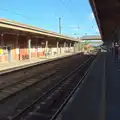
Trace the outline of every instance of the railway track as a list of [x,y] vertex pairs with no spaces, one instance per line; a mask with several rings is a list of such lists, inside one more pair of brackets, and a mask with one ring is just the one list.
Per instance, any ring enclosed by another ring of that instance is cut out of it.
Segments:
[[54,118],[52,118],[56,112],[60,107],[61,105],[66,99],[77,84],[85,73],[85,72],[92,62],[93,62],[94,58],[95,57],[89,57],[84,63],[78,66],[71,72],[66,76],[62,79],[61,79],[53,86],[42,95],[36,99],[34,101],[19,112],[13,116],[12,116],[7,119],[12,120],[40,120],[38,119],[45,120],[49,120]]
[[69,61],[67,60],[70,60],[76,57],[76,56],[80,56],[82,54],[78,54],[73,56],[69,56],[67,57],[62,59],[61,57],[61,59],[57,59],[54,61],[49,61],[45,64],[46,63],[40,64],[39,63],[34,65],[35,66],[32,66],[25,68],[18,70],[20,69],[11,72],[5,73],[1,75],[0,76],[0,90],[4,89],[4,88],[13,85],[11,84],[15,84],[30,78],[33,77],[34,77],[40,74],[44,74],[43,73],[48,71],[48,72],[57,67],[58,65],[59,67],[61,63],[65,64]]
[[[14,86],[16,85],[20,86],[20,83],[18,82],[19,84],[11,84],[10,86],[6,86],[4,90],[8,91],[10,93],[4,100],[3,98],[0,102],[0,120],[12,119],[13,117],[19,113],[28,106],[33,103],[33,101],[39,97],[39,96],[43,96],[50,88],[54,87],[57,83],[61,81],[61,79],[65,78],[67,74],[68,74],[72,71],[87,59],[90,57],[89,55],[84,57],[81,57],[79,54],[78,56],[71,58],[62,63],[62,64],[66,64],[64,66],[59,63],[60,66],[54,67],[54,69],[49,69],[47,73],[45,74],[39,75],[32,78],[31,78],[26,81],[27,83],[25,84],[22,83],[21,86],[22,89],[17,91],[13,88],[18,88]],[[33,80],[33,81],[31,81],[31,84],[27,84],[28,82],[27,81],[30,81],[30,79]],[[14,92],[11,95],[11,87]],[[37,81],[35,81],[35,79],[36,77]],[[9,89],[10,87],[10,92],[9,91],[8,87]],[[27,85],[27,87],[25,86]],[[23,87],[24,85],[24,89]],[[1,95],[1,91],[0,93]],[[34,84],[33,82],[34,81]]]
[[47,79],[48,78],[54,75],[62,69],[70,65],[71,64],[71,60],[74,61],[72,60],[76,60],[74,59],[76,58],[72,59],[68,61],[64,62],[64,63],[68,62],[66,66],[62,67],[63,66],[56,67],[58,68],[55,68],[51,67],[53,68],[48,68],[47,72],[46,70],[45,73],[38,73],[36,76],[36,74],[33,76],[26,79],[22,79],[16,82],[5,86],[1,88],[0,89],[0,102],[6,99],[8,99],[8,98],[13,96],[19,92],[32,86]]

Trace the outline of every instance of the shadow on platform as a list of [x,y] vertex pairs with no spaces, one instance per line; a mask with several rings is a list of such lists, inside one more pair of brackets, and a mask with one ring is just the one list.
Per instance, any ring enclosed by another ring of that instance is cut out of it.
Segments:
[[57,119],[58,120],[120,120],[120,93],[119,95],[120,89],[120,72],[118,71],[117,64],[112,62],[112,57],[111,53],[103,52],[101,52],[98,56],[94,65],[91,71],[87,77],[84,81],[79,87],[76,91],[72,98],[71,98],[66,106]]

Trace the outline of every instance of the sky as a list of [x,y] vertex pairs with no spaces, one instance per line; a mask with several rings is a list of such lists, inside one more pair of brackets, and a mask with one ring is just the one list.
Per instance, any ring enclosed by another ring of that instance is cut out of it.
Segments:
[[61,24],[62,28],[61,30],[63,35],[66,35],[74,37],[78,37],[86,35],[94,35],[99,34],[98,28],[93,14],[91,8],[89,4],[89,0],[0,0],[0,18],[5,18],[10,20],[14,20],[22,23],[31,25],[55,32],[59,32],[59,17],[61,17]]

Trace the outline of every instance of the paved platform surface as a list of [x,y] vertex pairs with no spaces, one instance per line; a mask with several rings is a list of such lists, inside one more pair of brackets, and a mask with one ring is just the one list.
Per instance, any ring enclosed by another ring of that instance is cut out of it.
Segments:
[[58,120],[120,120],[120,73],[117,68],[117,63],[113,63],[112,61],[112,57],[110,53],[100,53],[100,54],[96,60],[96,62],[92,69],[90,73],[76,91],[74,95],[69,101],[67,105],[61,113],[57,119]]
[[120,71],[118,71],[117,62],[113,63],[115,62],[112,62],[112,58],[110,54],[108,54],[107,57],[107,63],[106,67],[107,65],[106,80],[106,120],[120,120]]
[[21,61],[17,61],[5,63],[0,63],[0,72],[2,75],[2,72],[7,70],[16,68],[24,66],[24,67],[28,65],[32,65],[33,63],[33,66],[35,62],[36,63],[40,62],[38,63],[42,62],[40,63],[46,62],[50,60],[53,60],[59,58],[64,57],[75,54],[76,53],[68,53],[64,54],[53,56],[50,57],[50,56],[46,58],[45,57],[43,58],[38,58],[34,59],[36,58],[29,60],[31,61],[27,60]]

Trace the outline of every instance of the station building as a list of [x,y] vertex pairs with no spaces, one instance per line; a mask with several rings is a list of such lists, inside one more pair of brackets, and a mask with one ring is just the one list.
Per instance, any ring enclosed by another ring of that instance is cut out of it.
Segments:
[[44,56],[51,56],[68,53],[69,52],[74,52],[79,50],[79,43],[77,39],[59,34],[54,32],[49,31],[35,27],[28,25],[27,25],[4,19],[0,19],[0,62],[8,62],[24,60],[28,59],[30,60],[36,58],[41,58]]

